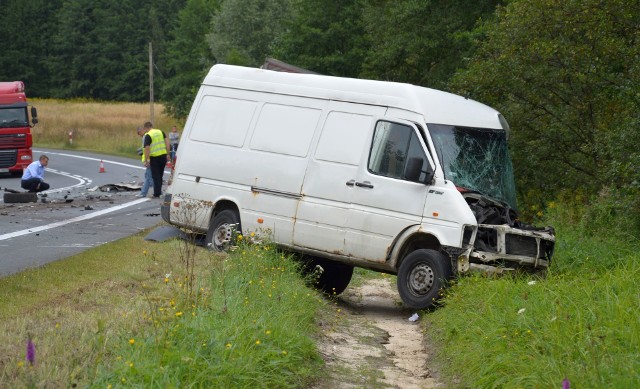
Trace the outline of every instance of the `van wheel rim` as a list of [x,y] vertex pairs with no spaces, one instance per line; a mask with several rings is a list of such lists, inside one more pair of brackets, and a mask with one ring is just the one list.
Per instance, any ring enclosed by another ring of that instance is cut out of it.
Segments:
[[430,266],[424,265],[426,264],[422,264],[415,267],[411,272],[409,276],[409,285],[411,290],[415,293],[419,295],[423,295],[427,293],[432,287],[435,281],[435,276],[433,271]]
[[216,229],[213,235],[213,245],[218,248],[221,248],[227,245],[231,241],[232,235],[233,230],[229,224],[223,224]]

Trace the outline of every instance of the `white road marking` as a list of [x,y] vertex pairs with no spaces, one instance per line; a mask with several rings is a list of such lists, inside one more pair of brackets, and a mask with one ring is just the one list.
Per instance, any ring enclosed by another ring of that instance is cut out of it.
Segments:
[[[135,168],[138,169],[142,169],[142,170],[146,169],[144,166],[128,164],[129,163],[124,163],[97,158],[81,156],[63,153],[53,152],[46,152],[47,154],[64,156],[67,157],[77,158],[95,161],[100,162],[98,161],[102,161],[105,163],[113,164],[118,165]],[[43,151],[33,150],[37,152],[43,153],[45,151]]]
[[76,179],[80,182],[79,183],[71,186],[60,188],[53,189],[41,192],[43,194],[58,193],[69,190],[73,188],[79,187],[84,185],[88,185],[92,183],[91,179],[77,175],[74,175],[70,173],[59,171],[55,169],[51,169],[47,168],[46,171],[52,173],[61,175]]
[[42,226],[27,229],[6,234],[0,235],[0,241],[43,231],[63,226],[69,224],[90,219],[138,204],[150,200],[146,198],[144,198],[99,211],[73,218],[57,222]]

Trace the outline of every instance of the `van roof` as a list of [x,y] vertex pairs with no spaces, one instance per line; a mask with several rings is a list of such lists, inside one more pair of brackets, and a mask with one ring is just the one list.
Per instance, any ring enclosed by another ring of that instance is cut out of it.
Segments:
[[310,74],[300,74],[280,72],[262,69],[220,64],[216,64],[211,68],[202,85],[227,87],[231,88],[300,96],[323,99],[392,107],[412,111],[423,115],[426,123],[431,123],[499,129],[503,128],[500,122],[498,111],[479,102],[446,92],[403,83],[347,78]]

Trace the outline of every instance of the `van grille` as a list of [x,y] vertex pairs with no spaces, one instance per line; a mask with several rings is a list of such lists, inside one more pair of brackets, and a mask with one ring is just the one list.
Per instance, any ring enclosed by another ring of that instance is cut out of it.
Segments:
[[506,234],[505,239],[506,253],[513,255],[519,255],[532,257],[536,257],[538,253],[538,245],[536,239],[533,237],[519,235],[513,234]]
[[7,168],[12,167],[16,164],[17,158],[17,150],[13,150],[3,151],[0,150],[0,168]]

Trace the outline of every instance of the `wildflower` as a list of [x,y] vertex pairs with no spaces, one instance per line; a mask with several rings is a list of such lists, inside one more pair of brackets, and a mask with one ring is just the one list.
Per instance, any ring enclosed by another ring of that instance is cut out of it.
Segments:
[[237,238],[238,241],[240,241],[244,238],[243,237],[242,235],[238,235]]
[[129,344],[133,345],[135,343],[135,339],[134,338],[130,338],[132,339],[129,339]]
[[179,311],[180,312],[176,312],[175,315],[177,317],[179,317],[183,315],[183,312]]
[[134,367],[134,363],[132,362],[130,362],[129,365],[130,368],[133,368]]
[[30,336],[29,335],[26,351],[26,359],[30,364],[32,367],[35,363],[35,347]]
[[570,381],[565,377],[562,382],[562,389],[570,389]]
[[251,237],[254,237],[255,235],[254,231],[253,233],[252,231],[250,234]]
[[108,384],[107,387],[107,389],[112,389],[112,385],[110,384]]
[[525,308],[521,308],[517,313],[520,314],[524,313],[526,309]]
[[283,355],[287,355],[288,354],[287,351],[283,350],[282,353]]
[[24,362],[23,361],[19,361],[17,364],[18,367],[20,368],[24,366]]
[[228,343],[224,346],[228,349],[229,349],[233,346],[229,343]]
[[266,330],[265,333],[266,335],[270,335],[271,333],[271,331],[270,330]]
[[529,280],[528,285],[535,285],[536,283],[536,281],[534,280],[530,281]]
[[255,344],[258,345],[260,345],[261,341],[260,340],[256,340]]

